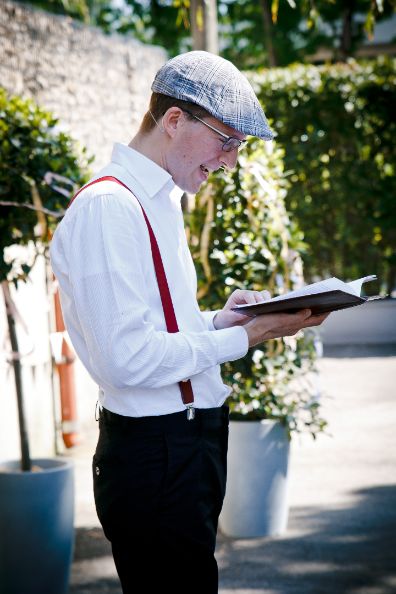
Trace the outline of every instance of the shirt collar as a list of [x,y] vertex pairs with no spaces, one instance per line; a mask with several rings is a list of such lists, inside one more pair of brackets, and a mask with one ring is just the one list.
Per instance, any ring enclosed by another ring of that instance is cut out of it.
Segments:
[[119,143],[115,143],[112,154],[112,162],[124,168],[145,190],[150,198],[154,198],[162,190],[166,190],[168,194],[172,194],[172,197],[180,199],[183,194],[183,192],[174,182],[170,174],[153,161],[134,149],[124,144]]

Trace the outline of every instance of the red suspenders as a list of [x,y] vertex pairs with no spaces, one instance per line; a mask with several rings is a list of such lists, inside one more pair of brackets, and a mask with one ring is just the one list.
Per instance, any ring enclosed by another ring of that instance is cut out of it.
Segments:
[[[121,185],[127,189],[136,199],[140,206],[148,229],[154,266],[156,274],[162,305],[167,329],[169,333],[175,333],[179,331],[172,300],[158,244],[151,226],[144,209],[139,200],[125,184],[113,176],[104,176],[89,183],[79,190],[75,195],[69,204],[69,206],[82,190],[96,183],[103,181],[112,181]],[[193,419],[195,414],[193,405],[194,398],[191,381],[189,380],[179,382],[182,400],[187,408],[187,416],[188,420]]]

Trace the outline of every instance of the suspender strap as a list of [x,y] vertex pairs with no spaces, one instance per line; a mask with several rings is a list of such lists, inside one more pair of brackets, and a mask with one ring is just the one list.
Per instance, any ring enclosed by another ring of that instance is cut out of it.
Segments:
[[[104,176],[89,183],[79,190],[71,200],[69,206],[79,194],[83,190],[94,184],[104,181],[112,181],[121,185],[129,191],[136,199],[140,206],[148,229],[154,266],[160,294],[167,330],[170,333],[175,333],[179,331],[172,300],[158,244],[150,223],[145,211],[140,201],[126,185],[118,179],[112,176]],[[188,407],[188,420],[194,417],[192,405],[194,401],[194,398],[191,381],[189,380],[179,382],[182,400],[184,404]]]

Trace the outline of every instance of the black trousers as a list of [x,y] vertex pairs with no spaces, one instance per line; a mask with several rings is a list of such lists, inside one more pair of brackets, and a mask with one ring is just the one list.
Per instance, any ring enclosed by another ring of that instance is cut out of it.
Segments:
[[185,411],[162,416],[134,418],[120,416],[103,409],[99,420],[100,434],[93,462],[94,491],[97,513],[105,534],[111,543],[113,555],[124,594],[155,594],[165,591],[175,594],[218,594],[218,568],[214,555],[218,520],[225,492],[228,433],[228,406],[210,409],[196,409],[196,417],[189,421]]

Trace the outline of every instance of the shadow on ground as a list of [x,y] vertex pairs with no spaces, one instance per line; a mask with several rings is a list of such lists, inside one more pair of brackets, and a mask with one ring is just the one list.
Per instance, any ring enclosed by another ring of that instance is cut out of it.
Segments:
[[76,531],[76,535],[74,556],[75,560],[82,560],[93,559],[98,557],[111,555],[111,546],[108,540],[104,537],[103,530],[98,527],[93,528],[78,528]]
[[[69,590],[69,594],[122,594],[118,578],[115,575],[114,563],[112,559],[111,546],[105,537],[103,531],[100,527],[90,528],[76,528],[74,559],[74,568],[78,573],[77,583],[73,583],[77,578],[72,579],[72,583]],[[108,567],[115,576],[108,576]]]
[[366,489],[352,493],[358,498],[352,507],[339,509],[299,508],[292,510],[289,526],[289,532],[299,531],[296,538],[265,539],[250,541],[236,541],[220,536],[218,544],[219,558],[223,560],[221,572],[221,586],[230,589],[245,588],[267,590],[276,594],[395,594],[396,590],[396,485]]
[[[246,590],[269,594],[396,594],[396,485],[376,487],[353,492],[354,504],[348,507],[331,509],[315,508],[295,508],[291,510],[288,532],[282,537],[273,539],[234,540],[219,534],[217,552],[220,570],[220,591]],[[96,564],[100,569],[100,558],[108,558],[112,551],[100,528],[77,530],[75,553],[75,561],[96,559]],[[84,585],[72,585],[69,594],[89,594],[94,593],[121,594],[118,579],[92,575],[92,579],[85,575]]]

